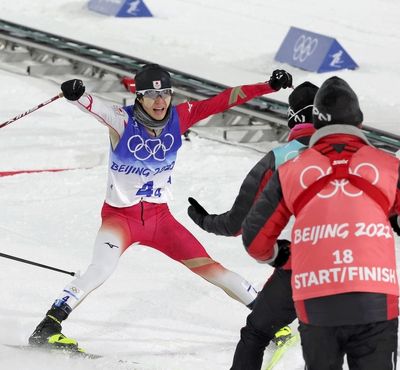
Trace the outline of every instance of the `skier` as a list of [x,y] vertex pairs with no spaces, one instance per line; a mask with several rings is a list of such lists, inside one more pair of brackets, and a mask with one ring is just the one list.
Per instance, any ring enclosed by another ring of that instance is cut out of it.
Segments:
[[342,369],[345,354],[350,370],[395,370],[397,358],[398,302],[399,288],[396,273],[396,262],[394,239],[389,220],[389,216],[400,212],[399,160],[390,154],[371,146],[360,129],[363,119],[357,96],[345,81],[337,77],[333,77],[323,82],[314,99],[313,120],[317,132],[310,139],[310,148],[304,151],[296,158],[279,167],[242,224],[242,238],[248,253],[259,261],[268,261],[273,258],[276,250],[276,240],[291,216],[295,214],[295,221],[292,231],[291,253],[293,298],[298,318],[304,359],[308,370],[337,370]]
[[[310,82],[306,81],[295,88],[289,96],[288,125],[291,130],[288,138],[289,142],[268,152],[250,171],[244,180],[232,207],[229,211],[218,215],[209,213],[193,198],[189,198],[190,205],[188,213],[192,220],[204,230],[218,235],[235,236],[241,234],[241,225],[251,207],[270,178],[275,170],[284,162],[295,157],[299,152],[307,147],[311,136],[316,131],[312,123],[312,112],[314,97],[319,88]],[[236,349],[231,370],[259,370],[262,366],[264,350],[271,340],[279,346],[291,337],[291,330],[288,326],[296,317],[294,305],[292,298],[290,265],[287,261],[289,257],[288,248],[289,242],[283,239],[278,241],[280,248],[278,256],[271,264],[275,268],[273,273],[258,295],[252,311],[247,318],[246,326],[241,329],[241,337]]]
[[83,81],[75,79],[64,82],[61,86],[65,98],[109,128],[110,152],[106,198],[101,212],[102,223],[95,242],[92,261],[85,273],[65,287],[28,340],[31,345],[63,347],[73,350],[79,350],[77,341],[63,335],[61,324],[89,293],[101,285],[114,271],[121,255],[130,245],[140,243],[154,248],[186,266],[193,272],[221,288],[233,298],[250,307],[258,293],[245,279],[214,261],[195,237],[173,218],[167,204],[170,188],[172,171],[174,167],[177,151],[181,145],[181,134],[197,122],[207,117],[243,103],[255,97],[274,92],[292,85],[292,76],[284,70],[274,70],[268,82],[229,88],[214,97],[200,101],[171,105],[173,92],[170,75],[165,69],[155,64],[149,64],[140,69],[135,77],[137,96],[134,105],[124,107],[109,105],[85,92]]

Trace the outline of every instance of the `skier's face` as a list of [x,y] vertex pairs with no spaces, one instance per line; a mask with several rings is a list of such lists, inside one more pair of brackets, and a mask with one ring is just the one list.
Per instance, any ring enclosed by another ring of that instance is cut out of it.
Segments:
[[160,120],[164,119],[167,113],[168,108],[171,103],[172,93],[172,89],[164,89],[162,90],[147,90],[142,96],[139,100],[143,108],[148,115],[152,118],[156,120]]

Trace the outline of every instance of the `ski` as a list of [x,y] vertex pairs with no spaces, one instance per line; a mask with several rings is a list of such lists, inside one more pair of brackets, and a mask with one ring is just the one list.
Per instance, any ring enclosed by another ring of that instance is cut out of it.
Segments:
[[268,362],[264,365],[263,370],[272,370],[289,348],[298,342],[300,338],[300,334],[295,334],[297,335],[294,335],[290,338],[281,346],[277,347],[277,348],[273,353],[271,357]]
[[71,358],[75,358],[96,359],[103,358],[104,356],[96,354],[86,352],[82,349],[76,350],[71,350],[59,348],[40,347],[28,345],[21,345],[3,344],[4,346],[25,351],[32,351],[45,353],[58,354],[66,356]]
[[4,344],[1,345],[11,348],[24,351],[36,352],[41,353],[53,355],[58,355],[63,356],[69,359],[89,359],[87,360],[105,359],[115,361],[121,364],[127,364],[131,366],[130,370],[136,370],[139,363],[131,360],[121,359],[111,357],[104,355],[102,355],[86,352],[82,349],[76,350],[69,350],[64,348],[43,347],[27,345],[22,345]]

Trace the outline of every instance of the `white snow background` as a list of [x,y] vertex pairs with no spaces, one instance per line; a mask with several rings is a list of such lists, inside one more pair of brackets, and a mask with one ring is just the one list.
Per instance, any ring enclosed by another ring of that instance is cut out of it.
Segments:
[[[346,79],[358,94],[366,124],[399,134],[400,38],[400,6],[396,0],[337,1],[331,2],[312,0],[171,0],[165,1],[145,0],[155,18],[114,18],[88,11],[86,0],[0,0],[0,18],[128,54],[227,85],[236,85],[265,81],[275,68],[285,68],[293,74],[295,86],[307,79],[319,85],[333,74],[314,74],[274,62],[274,56],[287,32],[293,26],[335,37],[361,67],[355,71],[340,71],[335,74]],[[58,368],[95,369],[228,370],[240,332],[249,311],[216,288],[158,252],[146,247],[136,246],[124,254],[114,275],[101,287],[91,294],[64,324],[62,331],[78,340],[88,351],[106,355],[100,360],[77,360],[43,354],[23,352],[0,346],[0,369],[43,370]],[[106,187],[107,130],[97,122],[60,99],[48,106],[0,130],[0,171],[57,168],[78,168],[67,172],[26,174],[0,178],[0,252],[55,266],[70,271],[84,270],[90,261],[93,242],[100,222],[100,212]],[[227,238],[205,233],[192,223],[186,213],[188,196],[196,197],[212,214],[222,212],[230,208],[243,178],[263,154],[257,152],[193,137],[191,142],[184,142],[173,177],[175,198],[170,205],[176,218],[195,234],[214,258],[245,277],[260,288],[273,270],[267,266],[258,264],[246,254],[239,238]],[[23,344],[65,284],[71,280],[70,276],[0,258],[0,343]],[[60,88],[52,82],[0,69],[0,123],[57,94]],[[299,344],[275,369],[295,370],[303,368]],[[282,91],[269,97],[285,101],[289,92]]]

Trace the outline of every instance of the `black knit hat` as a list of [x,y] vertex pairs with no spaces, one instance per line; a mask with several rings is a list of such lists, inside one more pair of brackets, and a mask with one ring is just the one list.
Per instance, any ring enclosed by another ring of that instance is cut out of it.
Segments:
[[306,81],[296,87],[290,95],[288,99],[289,103],[288,118],[288,124],[289,128],[293,128],[296,124],[303,123],[312,123],[312,111],[314,98],[319,88],[310,82]]
[[335,76],[328,79],[323,83],[315,97],[313,113],[313,122],[316,129],[320,128],[327,125],[338,124],[359,125],[363,120],[363,114],[360,109],[358,98],[357,96],[347,82],[340,78]]
[[170,74],[164,69],[157,64],[147,64],[140,69],[136,74],[135,79],[135,85],[136,91],[146,90],[151,89],[164,89],[171,88],[171,83]]

